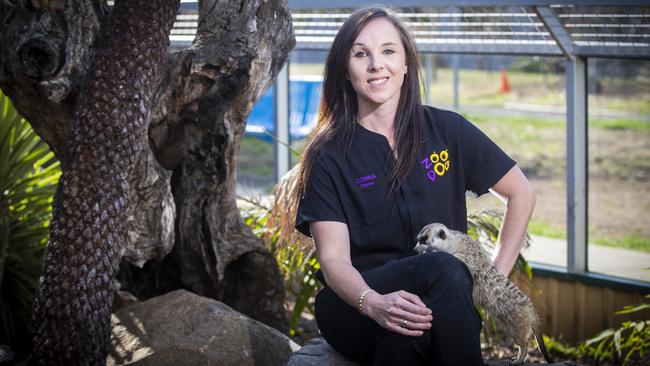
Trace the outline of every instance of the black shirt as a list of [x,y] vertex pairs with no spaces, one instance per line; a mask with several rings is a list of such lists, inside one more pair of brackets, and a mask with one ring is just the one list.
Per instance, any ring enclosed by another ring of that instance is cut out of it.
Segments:
[[391,149],[385,136],[366,129],[357,123],[351,146],[347,149],[335,143],[329,145],[318,154],[309,175],[305,193],[300,202],[297,215],[296,228],[305,235],[310,236],[309,221],[335,221],[347,224],[350,237],[351,260],[354,267],[361,271],[379,266],[390,260],[412,255],[416,236],[424,225],[438,221],[455,230],[467,232],[466,191],[471,191],[480,196],[485,193],[515,165],[514,161],[476,127],[457,113],[424,106],[425,121],[422,131],[422,140],[417,162],[396,193],[389,193],[389,169]]

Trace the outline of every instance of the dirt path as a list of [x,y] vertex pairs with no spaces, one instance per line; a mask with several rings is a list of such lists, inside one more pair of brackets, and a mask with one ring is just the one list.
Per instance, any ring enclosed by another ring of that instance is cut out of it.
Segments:
[[[592,179],[589,183],[589,225],[592,230],[589,234],[600,237],[619,237],[631,235],[650,237],[650,184],[646,182],[630,181],[623,182],[609,179]],[[566,229],[566,182],[562,179],[538,179],[532,178],[531,182],[538,195],[537,205],[533,215],[533,219],[543,221],[554,227]],[[468,200],[468,207],[470,211],[478,210],[489,207],[503,208],[503,204],[493,196],[488,194],[475,200]]]

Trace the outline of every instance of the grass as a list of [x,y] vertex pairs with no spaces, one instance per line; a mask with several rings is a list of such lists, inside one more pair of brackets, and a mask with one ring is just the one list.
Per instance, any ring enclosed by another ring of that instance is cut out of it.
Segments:
[[246,137],[241,140],[240,152],[238,156],[238,167],[244,174],[248,174],[273,178],[274,170],[274,148],[272,144],[254,137]]
[[540,220],[533,219],[529,222],[528,226],[528,230],[530,234],[542,236],[546,237],[562,239],[566,239],[567,237],[566,229],[557,227]]
[[621,248],[650,253],[650,238],[633,235],[626,235],[626,236],[614,238],[602,238],[596,237],[589,240],[591,243],[605,246]]
[[642,131],[646,132],[650,132],[650,121],[644,121],[636,119],[619,118],[613,119],[594,118],[589,120],[589,126],[592,127],[609,130],[620,130],[625,129]]
[[259,188],[264,192],[270,192],[274,183],[274,173],[275,165],[274,148],[272,144],[255,137],[244,137],[241,141],[240,150],[237,156],[237,182],[247,186],[255,186]]
[[[475,124],[530,172],[535,172],[545,177],[562,177],[566,169],[566,123],[564,119],[517,116],[502,116],[467,114],[466,117]],[[590,126],[589,143],[589,168],[591,177],[615,178],[624,181],[637,176],[641,179],[650,174],[650,150],[646,141],[650,141],[650,122],[631,119],[594,119],[589,121]]]
[[[555,128],[566,129],[566,118],[547,118],[524,116],[499,116],[481,115],[468,113],[464,116],[473,122],[484,123],[498,119],[499,125],[511,127],[518,127],[522,126],[538,128]],[[632,118],[589,118],[588,123],[590,128],[595,128],[609,130],[634,130],[650,132],[650,121],[646,121]]]
[[[500,93],[501,75],[500,71],[460,70],[459,75],[459,104],[464,105],[491,107],[502,107],[506,102],[515,103],[550,104],[559,106],[563,105],[563,97],[564,88],[562,75],[546,73],[527,73],[511,71],[507,74],[509,84],[512,91],[508,93]],[[453,97],[453,70],[449,68],[439,68],[436,72],[436,78],[433,83],[429,85],[428,92],[429,99],[438,103],[450,105]]]
[[[508,94],[499,92],[501,81],[501,71],[465,70],[460,70],[459,77],[459,105],[468,105],[490,107],[502,107],[507,103],[537,104],[561,107],[565,105],[566,96],[565,75],[550,72],[540,73],[515,71],[511,70],[506,73],[511,90]],[[589,93],[589,108],[594,110],[603,109],[646,115],[650,113],[650,105],[648,93],[648,87],[634,79],[610,78],[601,78],[601,84],[604,90],[602,94]],[[436,79],[428,88],[429,97],[437,104],[451,105],[453,96],[453,89],[452,85],[453,70],[449,68],[439,68],[436,72]]]
[[[590,227],[590,234],[589,243],[594,244],[611,247],[627,249],[650,253],[650,238],[637,235],[627,235],[620,237],[601,237],[596,234],[592,237],[591,232],[596,232],[595,228]],[[547,237],[561,239],[567,239],[567,234],[566,229],[552,225],[540,220],[530,220],[528,227],[528,231],[532,234]]]
[[471,121],[477,123],[482,123],[495,122],[496,119],[500,126],[511,128],[512,127],[518,127],[547,128],[564,128],[566,122],[564,119],[556,118],[547,118],[524,116],[497,116],[481,114],[481,115],[468,113],[464,116]]

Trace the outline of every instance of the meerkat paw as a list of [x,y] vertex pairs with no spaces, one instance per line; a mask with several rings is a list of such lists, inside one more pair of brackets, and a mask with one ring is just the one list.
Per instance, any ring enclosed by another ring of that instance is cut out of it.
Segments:
[[518,355],[510,360],[510,364],[513,365],[519,365],[523,364],[527,356],[527,348],[526,346],[522,346],[516,345],[519,349]]

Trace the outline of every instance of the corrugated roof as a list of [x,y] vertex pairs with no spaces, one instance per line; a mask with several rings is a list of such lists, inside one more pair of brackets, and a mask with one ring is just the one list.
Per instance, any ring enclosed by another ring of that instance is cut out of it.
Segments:
[[[490,3],[470,0],[454,2],[446,1],[436,1],[440,6],[419,5],[426,1],[391,1],[400,16],[411,29],[421,52],[448,53],[535,55],[638,58],[650,59],[650,6],[648,2],[620,1],[608,6],[605,1],[494,1]],[[316,7],[308,8],[305,1],[289,1],[297,44],[295,49],[328,49],[338,29],[354,8],[330,7],[337,1],[316,1],[307,2]],[[177,46],[187,45],[193,40],[198,22],[197,1],[182,1],[181,8],[170,39]],[[363,6],[365,1],[345,1],[348,6]],[[462,5],[448,5],[455,2]]]

